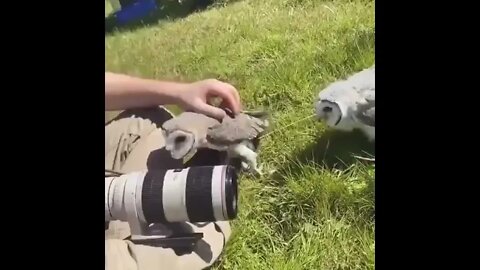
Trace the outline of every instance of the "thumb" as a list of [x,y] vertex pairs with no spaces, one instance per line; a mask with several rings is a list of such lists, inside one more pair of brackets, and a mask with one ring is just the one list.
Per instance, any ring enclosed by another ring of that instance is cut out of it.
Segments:
[[220,121],[226,116],[226,112],[223,110],[217,107],[215,107],[206,103],[199,103],[196,107],[196,111],[199,113],[201,113],[211,117],[215,118]]

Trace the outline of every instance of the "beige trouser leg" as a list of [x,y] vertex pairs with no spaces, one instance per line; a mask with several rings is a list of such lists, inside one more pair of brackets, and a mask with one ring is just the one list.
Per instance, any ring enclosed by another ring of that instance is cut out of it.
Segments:
[[[202,225],[198,224],[184,223],[185,226],[189,226],[195,232],[202,232],[204,236],[193,250],[185,254],[177,255],[173,249],[143,245],[137,245],[125,239],[130,235],[130,229],[127,222],[111,221],[105,235],[106,269],[111,270],[135,269],[142,270],[158,269],[173,270],[181,269],[192,270],[208,268],[217,260],[224,248],[226,242],[230,236],[230,227],[228,222],[207,223]],[[106,136],[105,147],[105,168],[127,173],[142,170],[182,168],[181,162],[171,159],[168,153],[164,149],[164,138],[160,127],[163,122],[172,117],[166,110],[156,108],[122,113],[105,127]]]

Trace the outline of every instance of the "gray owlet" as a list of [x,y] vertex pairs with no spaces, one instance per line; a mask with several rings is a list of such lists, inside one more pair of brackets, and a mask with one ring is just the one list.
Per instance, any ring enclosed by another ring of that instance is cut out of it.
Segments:
[[318,120],[325,121],[328,127],[336,130],[345,131],[352,131],[356,129],[361,130],[371,142],[375,140],[375,64],[371,67],[363,70],[349,77],[345,80],[340,80],[332,83],[318,93],[318,97],[315,102],[315,113]]
[[240,158],[242,162],[242,167],[258,174],[263,174],[257,163],[257,151],[259,137],[265,132],[269,126],[269,122],[267,118],[267,114],[263,112],[252,113],[244,112],[232,117],[227,115],[221,122],[215,119],[202,114],[190,112],[184,112],[164,123],[162,127],[165,133],[166,139],[166,149],[174,159],[180,159],[192,155],[200,148],[208,148],[220,151],[227,151],[227,159],[234,158]]

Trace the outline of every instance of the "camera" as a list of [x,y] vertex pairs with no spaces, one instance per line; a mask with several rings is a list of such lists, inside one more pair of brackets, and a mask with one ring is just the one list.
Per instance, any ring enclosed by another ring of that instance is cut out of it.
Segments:
[[[150,224],[168,224],[182,222],[188,222],[192,223],[222,221],[236,219],[237,209],[238,176],[237,171],[232,165],[219,165],[215,166],[200,166],[177,169],[145,171],[134,172],[113,177],[105,177],[105,222],[116,220],[128,222],[132,233],[132,239],[142,240],[147,237],[151,240],[154,236],[148,235],[147,230]],[[168,233],[157,233],[158,240],[174,237]]]

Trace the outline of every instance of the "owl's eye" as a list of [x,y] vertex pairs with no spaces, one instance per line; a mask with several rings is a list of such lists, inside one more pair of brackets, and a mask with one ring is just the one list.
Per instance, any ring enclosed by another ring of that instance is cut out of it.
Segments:
[[175,137],[175,142],[176,144],[180,144],[186,141],[186,137],[184,136],[180,136],[176,138]]
[[330,107],[324,107],[323,110],[323,112],[327,113],[332,111],[332,108]]

